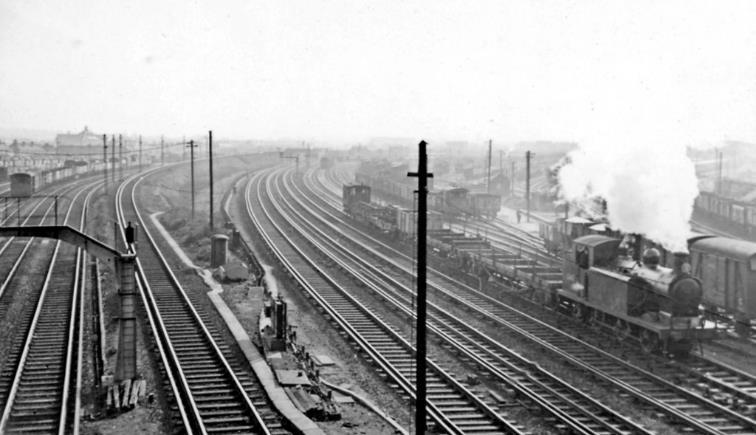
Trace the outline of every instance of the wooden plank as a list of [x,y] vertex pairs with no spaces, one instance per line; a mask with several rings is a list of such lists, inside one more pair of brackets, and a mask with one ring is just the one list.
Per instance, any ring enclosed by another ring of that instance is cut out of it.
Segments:
[[128,406],[129,402],[129,396],[131,388],[132,383],[130,379],[128,379],[121,382],[121,387],[120,391],[121,395],[121,406],[124,407]]
[[138,398],[144,396],[144,392],[146,381],[144,380],[137,380],[132,383],[130,394],[130,398],[128,404],[132,407],[137,406]]

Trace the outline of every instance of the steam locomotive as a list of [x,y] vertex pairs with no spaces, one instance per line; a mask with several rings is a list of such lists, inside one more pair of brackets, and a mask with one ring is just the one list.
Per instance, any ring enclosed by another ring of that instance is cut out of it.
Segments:
[[595,234],[580,237],[574,240],[572,254],[565,255],[563,269],[563,286],[553,296],[560,308],[587,322],[602,324],[613,328],[622,335],[638,339],[643,349],[649,352],[662,351],[677,353],[687,353],[694,341],[716,338],[718,332],[716,328],[706,327],[699,309],[704,293],[702,282],[692,275],[688,257],[684,254],[675,254],[673,268],[661,266],[661,253],[655,248],[647,248],[640,257],[641,242],[638,236],[628,236],[622,239]]
[[[716,236],[709,234],[694,233],[686,240],[690,254],[690,274],[703,283],[703,292],[701,306],[705,319],[714,322],[723,322],[733,325],[736,332],[743,336],[753,335],[756,316],[756,243],[748,241]],[[589,219],[572,217],[567,219],[561,218],[552,223],[540,223],[539,230],[547,249],[557,253],[572,252],[574,243],[583,236],[600,234],[618,237],[619,232],[613,231],[605,225]],[[675,255],[648,240],[643,240],[640,249],[654,248],[660,252],[661,264],[670,267],[674,267]]]

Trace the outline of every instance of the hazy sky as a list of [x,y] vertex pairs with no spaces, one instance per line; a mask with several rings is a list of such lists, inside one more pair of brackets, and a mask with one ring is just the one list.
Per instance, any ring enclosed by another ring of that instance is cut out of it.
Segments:
[[202,132],[210,128],[224,137],[297,137],[323,139],[360,139],[375,136],[511,140],[609,138],[631,132],[674,140],[715,140],[727,137],[756,141],[756,1],[668,1],[664,0],[492,1],[190,1],[55,1],[3,0],[0,4],[0,128],[78,130],[85,124],[95,131],[178,135]]

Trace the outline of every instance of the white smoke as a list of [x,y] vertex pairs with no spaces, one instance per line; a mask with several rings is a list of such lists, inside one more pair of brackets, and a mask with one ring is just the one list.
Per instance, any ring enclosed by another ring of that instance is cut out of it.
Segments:
[[691,231],[689,223],[695,198],[698,194],[698,185],[693,162],[687,157],[685,144],[669,142],[661,143],[651,141],[647,138],[629,139],[624,140],[612,139],[610,143],[603,143],[596,140],[581,141],[580,148],[570,154],[571,162],[563,167],[559,173],[561,193],[565,200],[582,203],[597,197],[606,199],[609,225],[624,232],[639,233],[661,244],[668,249],[676,251],[687,251],[686,241]]

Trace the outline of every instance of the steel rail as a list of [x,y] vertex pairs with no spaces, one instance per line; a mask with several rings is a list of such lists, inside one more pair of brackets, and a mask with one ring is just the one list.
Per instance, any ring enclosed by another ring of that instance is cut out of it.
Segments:
[[[245,198],[250,217],[268,246],[292,276],[313,298],[350,337],[389,376],[400,386],[411,399],[415,399],[414,388],[409,379],[389,362],[387,358],[365,337],[336,309],[317,291],[309,281],[280,249],[279,245],[273,241],[270,233],[263,228],[253,210],[249,200],[252,183],[258,176],[249,181],[245,193]],[[324,271],[320,268],[310,259],[292,242],[269,213],[266,206],[261,201],[261,210],[282,239],[286,241],[324,281],[359,312],[369,316],[370,321],[386,333],[390,334],[392,341],[411,354],[413,348],[408,342],[394,332],[384,323],[378,319],[363,305],[342,288]],[[433,402],[429,402],[427,406],[431,417],[441,429],[449,433],[463,433],[450,418],[440,411]],[[513,426],[508,422],[501,420],[497,423],[511,433],[520,433],[519,429]],[[437,374],[444,372],[430,361],[429,365]],[[257,197],[262,199],[262,183],[257,183],[258,190]],[[499,416],[492,410],[484,405],[493,416]],[[456,387],[457,391],[465,388],[457,383]]]
[[[52,284],[59,276],[52,273],[63,266],[67,275],[71,273],[68,267],[69,258],[57,261],[63,242],[57,240],[46,274],[40,295],[35,305],[34,313],[15,372],[0,422],[0,431],[7,429],[9,424],[15,425],[11,430],[19,430],[30,426],[47,428],[49,424],[57,428],[57,433],[65,433],[67,423],[67,407],[72,353],[74,349],[70,344],[75,328],[76,302],[81,282],[81,255],[76,254],[74,262],[73,291],[67,291],[70,287],[66,277],[61,277],[63,282]],[[60,387],[61,380],[56,378],[62,374],[62,391],[60,396],[55,398],[59,402],[57,414],[53,412],[48,402],[28,405],[28,409],[20,409],[14,414],[17,397],[22,395],[28,401],[38,389],[55,389]],[[24,376],[27,370],[38,370],[37,365],[48,367],[45,371],[48,378],[36,381]],[[80,195],[94,186],[96,182],[80,189],[69,205],[63,222],[68,220]],[[70,298],[70,313],[66,328],[60,328],[55,317],[69,305]],[[64,361],[60,372],[55,372],[55,359],[60,357],[59,352],[64,352]],[[29,419],[29,414],[37,417],[50,416],[45,420]],[[58,351],[55,345],[57,341],[63,348]],[[41,316],[45,310],[49,311],[43,320]],[[51,293],[53,300],[48,303],[48,297]],[[57,420],[52,416],[57,415]]]
[[[251,177],[246,186],[244,197],[249,217],[263,240],[276,258],[301,287],[324,308],[331,318],[375,363],[405,391],[411,400],[415,400],[414,390],[409,380],[392,365],[365,339],[335,310],[321,296],[283,253],[273,239],[270,233],[264,229],[253,209],[249,200],[251,193],[251,186],[260,174]],[[448,433],[460,433],[451,425],[439,416],[435,410],[431,409],[431,416],[438,416],[437,424]],[[275,221],[269,221],[275,226]]]
[[[435,369],[442,378],[453,385],[457,390],[461,392],[476,406],[485,414],[494,417],[494,419],[506,425],[511,425],[511,423],[505,420],[478,397],[446,371],[429,359],[428,364]],[[328,251],[324,246],[312,238],[306,235],[304,230],[301,225],[295,223],[291,216],[283,210],[278,200],[270,192],[271,176],[266,181],[266,185],[268,189],[268,196],[279,214],[312,246],[322,252]],[[365,307],[364,312],[384,325],[383,329],[391,335],[399,339],[406,341],[398,332],[384,321],[374,316],[373,311],[366,306],[365,303],[360,301],[359,304]],[[338,263],[343,266],[342,269],[353,275],[359,274],[350,267],[342,263]],[[303,255],[313,267],[319,268],[316,260],[310,258],[306,255]],[[440,411],[445,414],[441,404],[436,404]],[[585,433],[575,425],[576,433]],[[414,352],[411,343],[407,343]],[[449,420],[453,421],[453,417],[449,417]]]
[[[6,272],[0,268],[0,276],[4,275],[5,277],[0,285],[0,298],[2,298],[8,285],[25,256],[35,240],[35,238],[30,238],[23,243],[16,243],[16,249],[11,249],[12,243],[18,239],[14,236],[8,238],[0,249],[0,258],[3,262],[0,265],[4,268],[7,260],[11,260],[10,269]],[[36,212],[43,204],[49,201],[50,203],[36,225],[42,225],[53,208],[54,204],[50,198],[44,198],[40,201],[35,202],[27,214],[27,217],[23,220],[22,225],[27,225],[32,219],[32,213]],[[54,192],[69,192],[76,189],[77,184],[58,187]],[[4,224],[12,218],[9,217],[1,223]]]
[[[666,413],[704,433],[722,433],[714,427],[704,423],[699,419],[693,418],[683,412],[635,387],[606,373],[604,369],[597,369],[590,365],[543,340],[535,335],[495,314],[482,306],[482,302],[471,302],[442,288],[435,284],[436,288],[455,303],[459,303],[477,313],[492,319],[496,324],[503,326],[516,332],[520,335],[543,345],[548,349],[564,358],[580,368],[646,402],[661,409]],[[527,314],[506,305],[464,284],[445,277],[446,281],[454,282],[457,287],[466,289],[465,291],[491,306],[504,310],[527,321],[546,329],[557,336],[569,339],[606,359],[611,360],[616,366],[620,366],[640,374],[658,384],[683,396],[729,417],[742,422],[746,427],[756,428],[752,419],[735,412],[694,393],[689,391],[638,367],[632,366],[621,359],[588,343],[573,337]],[[373,251],[376,258],[382,258],[391,264],[395,260],[385,259],[384,255]],[[373,242],[393,251],[393,249],[370,237]],[[402,254],[397,252],[397,256],[407,258]]]
[[[578,433],[592,433],[596,428],[591,428],[555,405],[541,399],[540,395],[547,394],[560,399],[563,406],[571,406],[583,415],[594,420],[596,424],[614,433],[650,433],[627,418],[586,395],[560,379],[544,371],[537,364],[510,351],[490,337],[470,326],[439,306],[431,302],[428,307],[432,309],[430,318],[431,330],[473,361],[538,405]],[[331,249],[327,254],[331,260],[335,259],[342,268],[352,270],[350,266],[344,264],[337,256],[344,256],[360,266],[380,284],[370,286],[379,294],[408,316],[414,317],[414,313],[407,308],[411,303],[409,297],[413,295],[413,291],[357,253],[352,251],[320,229],[313,225],[313,230],[327,243],[337,249]],[[297,191],[298,204],[332,231],[337,229],[331,224],[304,205],[305,201],[310,202],[308,196],[297,187],[285,180],[284,185],[292,192]],[[574,403],[575,400],[581,400],[615,419],[613,423]],[[558,385],[552,387],[531,376],[531,372],[547,378]],[[293,203],[287,204],[302,222],[309,222],[307,218],[294,209]],[[505,373],[488,359],[493,359],[500,364],[510,368],[509,373]],[[568,398],[554,388],[568,389],[575,397]],[[471,343],[487,356],[483,356],[470,350]],[[538,393],[523,383],[530,383],[541,389]],[[515,375],[523,377],[524,381],[510,379],[513,370]],[[451,335],[460,336],[469,343],[463,344]],[[477,337],[477,341],[471,337],[466,337],[462,331]],[[500,354],[507,353],[509,360]],[[517,359],[517,363],[512,363],[510,359]],[[386,292],[380,289],[385,284]],[[362,275],[359,271],[354,274]],[[498,353],[491,348],[498,349]]]
[[[86,262],[88,255],[80,248],[76,250],[79,257],[81,274],[80,287],[78,294],[78,313],[74,316],[75,310],[72,309],[72,313],[71,324],[78,324],[78,332],[74,333],[73,328],[70,334],[68,348],[73,350],[73,341],[77,340],[76,357],[76,362],[72,363],[70,355],[68,359],[66,373],[66,380],[64,384],[68,389],[71,369],[75,371],[76,377],[72,387],[74,392],[72,427],[72,434],[78,435],[80,427],[82,378],[83,362],[85,326],[86,319],[84,297],[86,292],[87,274],[87,266]],[[79,224],[80,231],[86,231],[87,213],[92,196],[99,189],[95,187],[88,192],[84,200],[83,210]],[[64,405],[60,415],[67,415],[68,392],[64,391],[62,404]],[[64,425],[62,425],[58,435],[63,435],[64,431]],[[77,315],[78,317],[78,322],[74,322]],[[75,368],[70,367],[75,363]]]
[[[188,316],[187,320],[194,323],[194,327],[198,329],[208,351],[223,372],[223,376],[231,389],[235,403],[241,406],[250,426],[260,433],[270,434],[264,420],[252,403],[244,388],[191,302],[188,296],[168,265],[150,232],[149,227],[141,215],[136,200],[136,189],[143,177],[131,182],[130,203],[129,207],[136,221],[140,223],[144,236],[148,242],[146,251],[142,250],[138,254],[137,264],[138,276],[147,297],[147,302],[160,329],[164,331],[170,353],[176,362],[176,369],[182,380],[188,387],[188,397],[193,416],[206,430],[210,430],[207,424],[212,424],[217,430],[224,424],[222,416],[214,417],[217,413],[200,410],[193,395],[199,392],[210,391],[207,386],[200,389],[200,385],[196,385],[195,391],[192,390],[180,361],[181,357],[167,328],[165,319],[160,307],[160,300],[155,297],[149,282],[159,277],[153,275],[149,277],[141,260],[146,256],[152,256],[150,263],[152,271],[156,273],[155,266],[162,270],[163,275],[160,279],[167,283],[161,286],[170,285],[174,293],[183,304]],[[121,201],[121,222],[125,224],[126,214]],[[182,352],[185,358],[189,358],[185,348]],[[203,417],[203,412],[208,417]],[[230,421],[232,417],[226,417]],[[134,250],[133,244],[130,249]],[[162,310],[168,308],[164,306]]]
[[[199,412],[191,394],[190,389],[181,369],[175,352],[168,337],[167,329],[159,316],[148,282],[141,270],[141,265],[138,260],[135,269],[136,283],[149,325],[155,337],[155,343],[158,349],[158,353],[163,366],[177,406],[178,413],[184,429],[188,435],[195,433],[206,434],[207,432],[199,416]],[[123,209],[123,193],[127,185],[141,174],[134,174],[119,185],[115,195],[115,208],[117,220],[122,228],[127,223]],[[121,228],[119,234],[122,245],[126,246],[125,231]],[[128,250],[133,253],[135,250],[133,246],[129,246]],[[191,409],[191,413],[187,412],[187,408]],[[153,173],[154,169],[146,172]]]
[[[683,364],[658,358],[653,355],[647,356],[663,366],[654,368],[655,373],[667,373],[678,380],[683,373],[692,389],[716,396],[723,394],[735,396],[742,401],[741,406],[756,406],[756,376],[750,374],[709,357],[693,354]],[[322,187],[321,191],[331,197],[335,197],[334,189],[327,188],[318,176],[317,182]],[[333,205],[336,201],[332,199],[325,201]],[[308,175],[313,179],[313,172]],[[312,197],[304,195],[308,200]],[[339,209],[338,204],[334,208]]]

